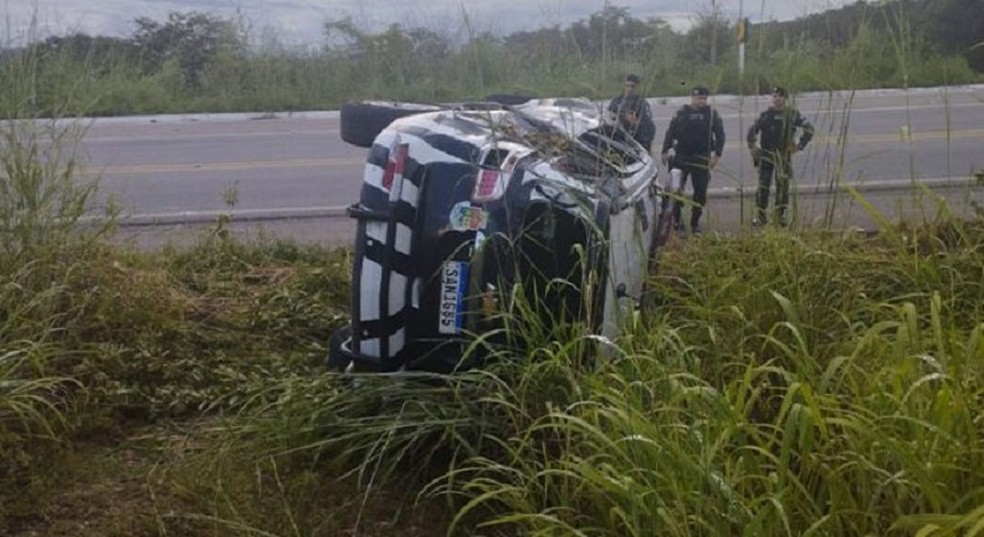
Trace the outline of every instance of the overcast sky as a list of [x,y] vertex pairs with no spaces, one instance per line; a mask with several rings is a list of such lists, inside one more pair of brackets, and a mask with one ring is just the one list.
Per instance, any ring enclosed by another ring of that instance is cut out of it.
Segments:
[[[502,34],[552,25],[566,26],[603,9],[606,0],[0,0],[0,15],[5,20],[0,35],[3,44],[20,41],[29,33],[33,36],[68,33],[78,31],[94,35],[129,36],[134,28],[133,19],[146,16],[162,21],[169,12],[203,11],[223,16],[240,16],[259,35],[264,32],[289,45],[311,45],[323,42],[322,26],[325,20],[350,16],[363,29],[379,29],[393,23],[433,29],[446,36],[462,32],[464,27],[462,14],[466,13],[477,31],[491,31]],[[709,12],[712,0],[610,0],[611,4],[628,8],[633,16],[641,18],[661,17],[678,29],[684,29],[696,14]],[[777,19],[784,20],[840,6],[853,0],[745,0],[744,15],[754,21]],[[727,17],[738,17],[740,0],[714,0]]]

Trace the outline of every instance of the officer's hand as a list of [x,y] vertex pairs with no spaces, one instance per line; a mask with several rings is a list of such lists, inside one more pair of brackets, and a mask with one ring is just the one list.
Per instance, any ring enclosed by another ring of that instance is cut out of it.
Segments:
[[789,153],[791,156],[799,152],[799,147],[795,144],[790,144],[789,151]]
[[668,153],[665,152],[661,154],[661,161],[664,166],[668,166],[669,158]]
[[716,166],[720,158],[717,154],[711,156],[708,166],[709,170],[713,170]]
[[752,160],[753,167],[759,167],[760,161],[760,152],[755,148],[750,148],[750,152]]

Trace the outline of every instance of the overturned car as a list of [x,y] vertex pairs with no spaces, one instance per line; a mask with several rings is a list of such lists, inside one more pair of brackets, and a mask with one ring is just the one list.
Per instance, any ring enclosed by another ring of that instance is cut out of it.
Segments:
[[360,198],[347,212],[357,221],[353,264],[351,322],[331,336],[327,365],[336,370],[393,371],[412,368],[444,373],[463,367],[466,353],[473,364],[478,352],[468,346],[475,336],[492,330],[500,318],[494,310],[517,296],[516,287],[553,323],[584,323],[597,334],[614,335],[622,315],[640,298],[648,270],[669,226],[658,226],[661,202],[657,165],[651,155],[597,105],[583,99],[552,99],[507,106],[489,102],[447,106],[370,103],[350,103],[341,110],[341,132],[343,140],[369,149]]

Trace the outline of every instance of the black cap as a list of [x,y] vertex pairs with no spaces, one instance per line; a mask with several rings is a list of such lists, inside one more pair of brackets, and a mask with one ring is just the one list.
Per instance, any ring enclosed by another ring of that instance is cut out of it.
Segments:
[[630,82],[636,84],[640,84],[641,82],[640,77],[634,74],[628,74],[625,78],[625,82]]
[[691,96],[709,96],[709,91],[707,87],[698,85],[693,88],[691,92]]
[[787,92],[785,88],[781,86],[775,86],[772,90],[772,95],[777,95],[782,97],[786,97],[788,96]]

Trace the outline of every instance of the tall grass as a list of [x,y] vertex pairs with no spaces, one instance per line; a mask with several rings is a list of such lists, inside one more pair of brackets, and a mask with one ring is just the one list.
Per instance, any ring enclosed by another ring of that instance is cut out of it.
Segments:
[[[682,95],[695,81],[714,86],[720,94],[742,92],[733,43],[724,40],[713,65],[707,57],[706,32],[731,36],[732,28],[724,19],[702,20],[690,33],[675,33],[664,25],[646,23],[617,8],[605,8],[586,24],[497,37],[467,17],[428,28],[392,27],[376,32],[359,29],[350,20],[328,21],[320,48],[291,49],[275,42],[250,42],[250,29],[241,22],[206,15],[212,22],[203,27],[182,26],[173,20],[161,23],[161,35],[148,42],[141,33],[127,39],[73,35],[10,53],[7,62],[32,61],[35,66],[30,108],[37,113],[56,117],[68,102],[97,116],[171,112],[287,111],[336,108],[348,100],[373,99],[443,102],[480,99],[492,93],[518,93],[537,96],[583,96],[603,99],[617,93],[624,72],[641,74],[649,96]],[[824,90],[970,83],[981,80],[963,57],[945,55],[913,32],[895,41],[892,22],[872,21],[867,14],[858,22],[851,40],[841,47],[806,39],[788,41],[779,46],[768,25],[756,26],[747,68],[748,80],[759,81],[753,92],[781,83],[798,90]],[[219,40],[220,45],[207,52],[195,44],[203,36]],[[907,65],[903,70],[895,60],[900,44],[905,44]],[[462,43],[450,33],[456,25],[465,28],[468,40]],[[148,67],[148,57],[170,58]],[[0,101],[13,99],[6,91],[0,93]]]
[[[219,227],[191,249],[141,253],[110,247],[101,240],[113,227],[82,228],[96,185],[79,182],[78,142],[86,129],[70,117],[138,111],[325,108],[351,96],[441,100],[498,91],[605,96],[612,88],[607,72],[647,72],[653,91],[675,71],[634,58],[587,59],[583,52],[546,47],[515,57],[495,41],[481,41],[410,74],[394,68],[382,49],[369,70],[338,54],[222,56],[203,73],[199,93],[186,93],[176,63],[148,75],[119,60],[121,69],[87,71],[68,58],[24,55],[2,65],[5,90],[0,132],[0,534],[39,512],[37,505],[59,482],[52,463],[79,433],[121,438],[128,424],[209,417],[197,456],[153,469],[154,492],[179,498],[179,509],[160,509],[154,519],[158,533],[431,535],[435,534],[696,535],[958,534],[984,525],[981,369],[984,365],[984,223],[942,217],[921,227],[897,226],[883,216],[880,236],[866,240],[850,235],[776,233],[698,239],[666,252],[651,288],[659,296],[657,316],[630,315],[614,342],[594,336],[586,326],[544,318],[534,296],[516,290],[504,303],[501,332],[483,335],[476,344],[494,351],[483,369],[442,376],[321,375],[326,335],[344,320],[351,255],[283,243],[237,244]],[[834,54],[829,80],[804,44],[799,55],[767,54],[752,70],[756,85],[780,81],[793,87],[856,88],[874,84],[854,60],[892,57],[902,66],[879,77],[913,79],[925,59],[896,40],[893,54],[875,33]],[[843,177],[850,99],[839,122],[821,126],[834,135],[825,179],[833,192]],[[707,71],[726,89],[730,70]],[[501,334],[522,348],[494,346]]]
[[663,261],[664,273],[653,282],[664,302],[658,319],[630,318],[615,353],[586,369],[580,348],[546,339],[528,355],[508,357],[483,369],[446,378],[427,376],[381,377],[286,379],[257,391],[244,408],[250,438],[265,438],[263,456],[317,457],[357,480],[365,503],[397,487],[408,491],[408,505],[448,504],[451,533],[619,535],[907,534],[923,529],[968,527],[981,521],[984,485],[977,470],[983,462],[980,377],[984,363],[984,229],[979,222],[930,230],[919,235],[869,240],[851,237],[803,236],[770,233],[689,244]]
[[74,426],[78,399],[84,399],[79,382],[66,373],[74,362],[87,352],[85,348],[63,346],[66,328],[81,319],[88,295],[73,293],[71,283],[83,272],[90,248],[111,225],[81,230],[78,222],[89,211],[95,184],[80,183],[76,177],[80,163],[75,151],[83,129],[71,121],[35,120],[29,116],[30,102],[35,96],[32,84],[37,66],[29,57],[0,66],[8,90],[5,97],[20,108],[5,108],[0,113],[5,118],[0,125],[0,456],[0,486],[6,491],[0,504],[0,531],[6,531],[8,518],[29,513],[38,497],[49,485],[43,469],[62,435]]
[[[371,534],[380,518],[399,525],[409,510],[442,508],[440,533],[470,535],[955,535],[984,525],[984,481],[977,470],[984,461],[980,374],[984,365],[984,227],[980,220],[958,221],[946,211],[919,226],[896,225],[854,191],[849,199],[869,211],[882,226],[876,239],[810,231],[701,238],[666,252],[651,289],[660,297],[657,317],[631,316],[616,342],[599,341],[584,326],[546,323],[522,294],[506,301],[506,334],[525,342],[523,354],[503,348],[483,369],[452,375],[286,377],[250,390],[240,399],[233,431],[256,445],[251,472],[279,483],[282,468],[301,467],[347,487],[350,527]],[[217,489],[202,492],[211,499],[206,516],[259,532],[316,533],[318,529],[295,516],[307,503],[296,495],[306,487],[278,489],[278,507],[258,517]],[[828,189],[837,191],[844,176],[851,102],[848,98],[838,122],[820,125],[837,141],[826,148]],[[816,71],[809,75],[826,89],[864,87],[867,73],[844,59],[845,70],[821,80]],[[797,88],[801,56],[790,55],[776,73],[755,75],[758,84],[777,80]],[[913,67],[911,51],[897,42],[894,57],[904,78]],[[836,206],[827,207],[824,229],[832,227]],[[599,343],[605,350],[586,362],[583,355]],[[884,44],[868,35],[858,49]]]

